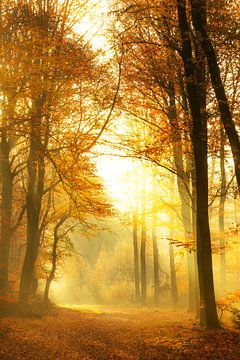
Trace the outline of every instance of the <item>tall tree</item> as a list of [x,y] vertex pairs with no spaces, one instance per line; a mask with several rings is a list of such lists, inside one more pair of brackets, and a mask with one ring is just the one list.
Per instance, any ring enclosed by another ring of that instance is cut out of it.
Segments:
[[18,44],[17,28],[18,26],[11,13],[7,14],[7,9],[9,9],[9,3],[2,0],[0,8],[0,42],[1,64],[0,77],[1,99],[1,131],[0,154],[1,192],[1,211],[0,215],[1,219],[0,242],[0,292],[5,294],[8,290],[9,266],[9,256],[14,227],[13,220],[13,203],[16,197],[14,193],[15,191],[14,181],[19,173],[25,166],[24,161],[18,161],[19,156],[18,142],[23,139],[21,130],[23,123],[23,114],[20,103],[25,92],[24,89],[26,81],[24,72],[19,63],[19,56],[23,55],[21,50],[18,54],[17,48]]
[[196,72],[195,60],[193,57],[193,52],[189,24],[187,19],[186,0],[178,0],[178,14],[179,26],[182,42],[182,54],[186,78],[186,85],[192,120],[192,137],[194,153],[196,174],[196,190],[197,202],[196,206],[197,214],[197,247],[198,265],[200,292],[200,297],[203,303],[205,318],[200,320],[206,321],[206,325],[210,328],[220,328],[216,308],[213,278],[211,242],[208,213],[208,180],[207,147],[207,135],[206,108],[202,107],[201,96],[205,96],[202,92],[201,83],[199,84]]
[[[29,142],[29,149],[27,163],[27,171],[28,179],[26,204],[27,210],[27,243],[20,284],[20,301],[24,303],[28,302],[34,277],[35,266],[38,255],[40,240],[40,223],[42,203],[45,192],[46,178],[46,162],[50,160],[58,171],[60,160],[63,160],[62,168],[67,167],[66,157],[64,160],[64,148],[76,148],[75,155],[86,153],[94,146],[106,127],[111,117],[119,86],[119,80],[111,102],[105,83],[107,66],[97,64],[96,56],[87,43],[73,31],[70,12],[74,1],[66,1],[62,3],[40,1],[30,2],[16,8],[19,15],[19,27],[22,31],[22,47],[24,46],[26,54],[26,60],[23,64],[27,75],[29,109],[27,116],[27,126]],[[64,176],[60,176],[61,180],[72,177],[64,171]],[[58,137],[56,132],[61,128],[62,136]],[[89,107],[90,100],[94,105]],[[53,153],[58,155],[54,160]],[[71,119],[71,125],[69,128],[69,119]]]

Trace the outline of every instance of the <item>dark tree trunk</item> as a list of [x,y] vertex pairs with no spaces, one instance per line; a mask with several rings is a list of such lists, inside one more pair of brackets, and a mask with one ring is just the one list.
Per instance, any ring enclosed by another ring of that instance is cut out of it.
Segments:
[[178,297],[177,280],[176,273],[175,262],[174,245],[170,243],[169,244],[169,248],[170,266],[171,284],[171,289],[173,305],[176,306],[178,303]]
[[196,34],[200,42],[208,63],[209,72],[211,77],[211,81],[214,89],[221,117],[221,120],[224,126],[230,144],[234,162],[236,176],[238,187],[240,187],[240,143],[238,134],[233,120],[232,115],[221,77],[220,70],[218,63],[216,54],[210,38],[208,34],[206,16],[206,0],[190,0],[192,9],[192,14],[193,24],[196,31]]
[[10,247],[11,243],[12,225],[12,205],[13,183],[13,176],[11,171],[9,155],[10,151],[9,145],[6,140],[6,138],[2,133],[2,140],[0,146],[0,167],[2,179],[1,200],[1,216],[0,239],[0,293],[4,295],[8,292],[8,284],[9,262]]
[[[196,252],[197,244],[197,229],[196,208],[196,180],[195,164],[194,166],[193,164],[191,175],[192,179],[192,226],[193,242],[195,250],[194,254],[194,258],[195,278],[195,286],[196,316],[197,319],[204,318],[204,312],[200,317],[200,312],[201,308],[200,303],[199,284],[199,280],[197,262],[197,250]],[[193,158],[192,163],[194,164],[194,160]]]
[[43,4],[43,0],[40,0],[36,16],[38,17],[41,28],[41,34],[39,31],[37,40],[33,31],[30,35],[33,41],[39,45],[33,45],[33,50],[36,51],[36,56],[34,59],[34,64],[39,71],[36,75],[36,79],[30,79],[34,85],[34,90],[31,95],[32,97],[32,107],[29,120],[30,132],[30,148],[27,162],[28,180],[28,184],[26,200],[27,216],[27,241],[25,257],[22,270],[20,282],[19,302],[24,304],[29,302],[30,295],[34,292],[34,288],[37,280],[35,276],[35,264],[37,259],[40,242],[40,213],[44,187],[45,169],[45,153],[48,145],[49,133],[49,112],[52,93],[46,90],[46,85],[49,80],[46,76],[45,72],[41,72],[43,68],[42,65],[46,56],[46,51],[44,48],[45,37],[48,37],[49,25],[49,15]]
[[[176,273],[175,262],[174,245],[173,245],[170,240],[169,245],[169,250],[170,268],[171,288],[172,299],[173,303],[174,306],[178,304],[178,297],[177,280]],[[173,240],[175,235],[174,234],[174,215],[172,209],[170,212],[170,239]],[[171,196],[173,205],[174,207],[174,197],[175,199],[174,192],[174,177],[172,178],[171,187]]]
[[206,319],[206,324],[208,328],[220,328],[220,326],[217,315],[213,279],[212,262],[211,243],[208,212],[208,179],[207,156],[207,136],[206,109],[201,107],[201,84],[199,84],[196,74],[196,68],[192,53],[192,46],[189,27],[187,19],[186,8],[186,0],[178,0],[178,14],[179,24],[182,41],[182,53],[186,79],[186,85],[192,120],[192,137],[196,172],[197,222],[197,254],[200,292],[200,296],[203,300]]
[[[28,184],[26,204],[27,206],[27,244],[25,257],[21,277],[20,286],[19,301],[22,303],[28,303],[32,291],[32,287],[34,283],[35,264],[37,259],[40,241],[40,231],[39,226],[41,206],[44,185],[45,169],[44,159],[45,157],[45,151],[47,143],[45,138],[43,145],[42,141],[43,131],[41,121],[39,118],[33,118],[31,124],[32,128],[29,157],[27,165],[28,175]],[[49,121],[45,119],[47,123]]]
[[2,127],[1,132],[0,155],[1,188],[1,210],[0,245],[0,293],[5,294],[8,292],[9,261],[12,236],[12,220],[13,186],[13,172],[11,168],[11,161],[10,157],[11,147],[13,146],[14,142],[10,132],[8,130],[14,118],[16,103],[16,99],[15,94],[8,94],[8,96],[4,97],[2,109]]
[[225,160],[225,137],[224,130],[221,126],[220,129],[220,161],[221,183],[220,195],[219,208],[219,222],[220,244],[220,277],[221,291],[223,296],[225,291],[226,285],[226,254],[225,249],[226,243],[225,245],[224,224],[225,207],[226,195],[226,183]]
[[136,303],[139,303],[140,301],[140,285],[139,266],[139,260],[138,241],[138,215],[136,211],[133,214],[133,240],[134,260],[134,273],[135,293],[135,299]]
[[152,237],[153,255],[153,259],[154,279],[154,302],[155,306],[159,306],[160,285],[159,272],[159,258],[157,241],[156,226],[156,216],[153,208],[153,213],[152,218],[153,216],[152,225]]

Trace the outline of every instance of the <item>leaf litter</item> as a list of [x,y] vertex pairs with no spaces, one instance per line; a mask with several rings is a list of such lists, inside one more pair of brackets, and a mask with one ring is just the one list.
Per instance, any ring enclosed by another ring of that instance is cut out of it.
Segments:
[[84,360],[166,360],[170,359],[183,360],[193,359],[212,360],[240,360],[240,332],[234,329],[209,331],[195,326],[195,319],[187,313],[176,311],[168,311],[143,308],[113,308],[96,310],[91,308],[87,309],[56,308],[40,318],[14,316],[4,316],[0,318],[0,360],[7,360],[48,360],[52,359],[67,360],[75,359]]

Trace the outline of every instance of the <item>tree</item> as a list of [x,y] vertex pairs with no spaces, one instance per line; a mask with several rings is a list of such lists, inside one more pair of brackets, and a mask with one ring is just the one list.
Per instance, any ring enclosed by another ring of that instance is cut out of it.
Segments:
[[[0,13],[1,17],[0,26],[1,77],[0,85],[1,89],[1,131],[0,154],[1,190],[1,219],[0,242],[0,293],[6,294],[9,289],[8,283],[9,277],[9,255],[14,233],[19,223],[14,224],[13,212],[13,208],[16,198],[15,199],[16,184],[19,173],[24,169],[25,165],[24,161],[19,160],[19,153],[22,149],[21,145],[19,151],[19,143],[23,140],[22,133],[23,120],[24,114],[21,107],[21,100],[25,92],[24,89],[26,82],[23,70],[19,63],[19,57],[23,56],[22,50],[16,51],[18,44],[18,38],[17,31],[18,27],[13,18],[11,12],[14,7],[14,2],[9,3],[1,0]],[[10,14],[6,13],[6,9],[11,9]]]
[[[167,7],[155,5],[159,8],[163,25],[156,18],[152,16],[154,8],[146,7],[141,3],[135,3],[125,11],[122,9],[122,13],[128,12],[135,15],[137,22],[143,24],[138,33],[133,35],[133,39],[127,37],[125,33],[126,45],[135,43],[135,48],[142,47],[143,51],[142,62],[139,67],[150,58],[148,49],[156,45],[159,37],[167,50],[162,57],[169,52],[169,47],[174,55],[171,57],[167,56],[168,62],[177,52],[182,56],[185,74],[185,83],[192,122],[188,123],[193,145],[196,178],[197,212],[197,240],[198,264],[200,287],[200,294],[206,315],[206,322],[209,327],[218,327],[219,325],[217,317],[214,292],[210,233],[208,215],[208,184],[207,161],[207,133],[206,100],[205,58],[201,50],[201,45],[198,40],[196,35],[193,42],[190,33],[186,4],[185,1],[178,1],[177,4],[179,29],[176,28],[171,19],[176,17],[170,15]],[[170,122],[175,121],[173,128],[173,132],[178,134],[176,130],[176,111],[174,92],[174,86],[176,82],[171,83],[170,89],[158,75],[157,80],[161,90],[162,88],[171,95],[170,101]],[[185,197],[188,195],[187,186],[189,190],[189,176],[186,176],[187,181],[183,182],[182,179],[185,174],[184,170],[180,175],[178,181],[180,190],[180,194],[183,198],[182,204],[185,209]],[[152,78],[154,78],[153,65],[150,69],[150,75],[144,84],[142,73],[138,72],[141,77],[141,85],[148,86],[147,96],[153,92]],[[183,170],[183,166],[179,167],[182,158],[174,147],[177,169]],[[185,225],[186,233],[189,234],[192,230],[191,226],[186,225],[186,210],[182,214]],[[187,218],[191,220],[191,214],[190,209],[191,203],[188,199]],[[159,92],[160,94],[158,102],[161,106],[164,91]],[[145,17],[137,17],[141,11],[144,11]],[[150,30],[143,26],[151,24]],[[192,163],[188,172],[190,174]],[[138,87],[142,93],[142,87]],[[175,4],[171,4],[173,9]],[[182,184],[184,189],[181,191]],[[156,99],[155,91],[154,95]]]
[[[185,235],[185,242],[188,243],[192,240],[191,197],[190,174],[194,164],[190,136],[190,128],[189,111],[186,97],[181,64],[179,64],[179,55],[175,49],[180,47],[177,37],[171,29],[172,23],[168,9],[164,4],[151,7],[140,2],[134,2],[131,7],[120,11],[123,25],[126,29],[121,35],[121,40],[127,50],[124,57],[125,69],[122,76],[125,82],[123,105],[121,104],[124,112],[134,114],[137,120],[145,123],[150,129],[152,142],[148,138],[139,150],[134,141],[132,145],[136,155],[161,166],[165,166],[177,175],[177,182],[181,203],[181,214]],[[194,255],[187,250],[189,281],[189,311],[195,311],[195,297]],[[148,108],[149,116],[143,116],[143,107]],[[169,156],[173,157],[173,162],[169,162]],[[169,153],[169,144],[173,153]],[[125,95],[130,92],[130,99]],[[140,16],[145,12],[146,16]],[[142,104],[139,99],[142,98]]]
[[[182,53],[186,79],[186,85],[192,120],[192,139],[194,151],[196,178],[196,190],[197,202],[196,206],[197,212],[197,247],[198,265],[200,292],[200,298],[204,307],[205,320],[208,327],[213,328],[218,328],[220,327],[217,315],[214,290],[213,279],[211,244],[209,223],[208,214],[208,187],[207,154],[207,125],[205,113],[206,109],[203,104],[201,96],[204,98],[202,91],[202,83],[199,82],[196,76],[196,67],[193,59],[192,46],[188,21],[187,19],[186,4],[185,0],[178,0],[178,13],[179,25],[182,42]],[[199,61],[198,66],[201,65]]]
[[142,188],[141,209],[141,242],[140,249],[141,279],[141,303],[143,306],[146,305],[147,301],[147,274],[146,257],[146,253],[147,233],[146,212],[146,178],[145,169],[143,169],[143,179]]
[[[70,26],[71,11],[74,1],[66,1],[58,4],[54,1],[23,1],[18,2],[12,1],[8,16],[11,22],[14,18],[13,32],[15,61],[13,69],[13,79],[17,78],[19,69],[21,70],[19,76],[22,81],[18,83],[17,88],[20,99],[17,105],[17,110],[21,109],[21,126],[16,138],[20,139],[19,133],[25,138],[25,148],[23,161],[28,165],[19,168],[27,179],[26,200],[27,226],[27,241],[25,259],[23,265],[20,288],[20,302],[24,303],[28,302],[34,281],[35,266],[40,245],[42,206],[47,184],[46,163],[53,160],[52,154],[57,152],[60,156],[59,149],[76,145],[82,154],[88,152],[96,143],[110,120],[117,95],[119,84],[114,90],[106,91],[106,77],[107,65],[98,63],[97,56],[83,40],[81,36],[77,36],[72,29],[73,22]],[[62,133],[61,144],[54,140],[55,132],[61,122]],[[8,190],[5,186],[2,190],[7,197]],[[71,131],[67,131],[69,124],[71,118]],[[6,211],[8,222],[12,221]],[[92,104],[91,111],[88,103]],[[8,152],[12,149],[7,147]],[[10,243],[6,243],[8,248]],[[8,254],[4,257],[8,259]]]

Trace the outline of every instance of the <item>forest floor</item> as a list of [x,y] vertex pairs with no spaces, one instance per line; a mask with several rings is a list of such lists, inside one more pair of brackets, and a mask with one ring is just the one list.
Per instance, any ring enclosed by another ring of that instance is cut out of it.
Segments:
[[0,317],[0,360],[26,360],[30,359],[37,360],[57,359],[66,360],[76,359],[81,360],[106,360],[110,359],[117,360],[159,360],[163,359],[184,360],[204,359],[240,360],[240,331],[230,330],[207,331],[197,326],[193,318],[188,314],[183,312],[133,308],[126,307],[122,308],[86,307],[80,306],[75,308],[56,308],[41,317],[22,317],[15,315]]

